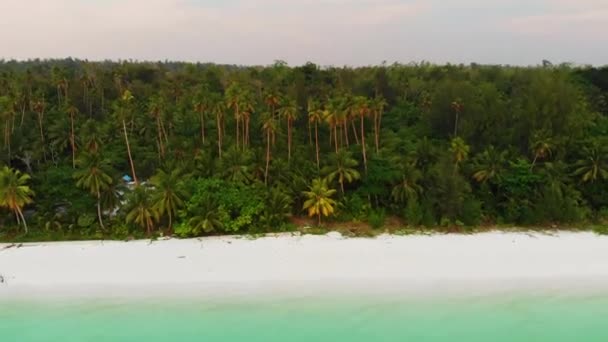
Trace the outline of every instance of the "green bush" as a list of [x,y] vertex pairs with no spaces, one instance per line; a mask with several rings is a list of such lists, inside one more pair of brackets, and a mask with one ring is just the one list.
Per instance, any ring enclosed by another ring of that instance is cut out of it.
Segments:
[[424,220],[424,210],[419,203],[415,200],[409,200],[404,211],[404,217],[408,225],[413,226],[418,226],[422,224]]
[[378,210],[372,210],[368,216],[368,222],[372,228],[377,229],[381,228],[384,226],[386,219],[386,214],[385,210],[382,209]]

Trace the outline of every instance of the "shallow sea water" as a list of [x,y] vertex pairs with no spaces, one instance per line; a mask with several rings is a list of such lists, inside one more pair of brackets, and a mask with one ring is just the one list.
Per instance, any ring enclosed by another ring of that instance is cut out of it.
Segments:
[[93,299],[7,300],[0,301],[0,340],[25,342],[36,341],[54,342],[83,341],[185,341],[265,341],[467,341],[548,341],[608,341],[608,298],[601,296],[529,296],[520,294],[512,295],[476,297],[426,298],[345,297],[339,298],[243,298],[221,299],[187,298],[171,299]]

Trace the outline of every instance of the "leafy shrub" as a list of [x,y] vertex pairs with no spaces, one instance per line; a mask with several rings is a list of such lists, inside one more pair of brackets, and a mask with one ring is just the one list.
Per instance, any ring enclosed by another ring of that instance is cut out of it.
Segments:
[[461,221],[467,226],[475,226],[480,224],[482,217],[482,206],[481,202],[473,198],[469,198],[464,201],[461,214],[460,215]]
[[418,201],[414,200],[409,200],[404,211],[404,216],[409,226],[418,226],[423,223],[424,217],[424,211]]
[[384,226],[386,219],[386,214],[385,210],[382,209],[378,210],[372,210],[368,216],[368,222],[371,226],[372,228],[377,229],[381,228]]
[[193,195],[186,203],[186,208],[182,213],[181,218],[186,223],[191,217],[195,217],[199,208],[205,207],[207,202],[212,201],[217,204],[217,220],[221,223],[220,232],[233,233],[255,231],[260,225],[260,219],[263,213],[265,205],[264,187],[257,185],[247,185],[214,178],[209,179],[194,179],[188,187],[192,189]]

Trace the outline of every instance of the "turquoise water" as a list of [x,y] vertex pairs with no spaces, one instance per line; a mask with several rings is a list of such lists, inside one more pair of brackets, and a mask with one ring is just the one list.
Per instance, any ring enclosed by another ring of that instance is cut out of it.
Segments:
[[331,300],[319,298],[240,300],[169,299],[157,300],[71,300],[38,302],[32,301],[0,302],[0,341],[35,341],[55,342],[82,341],[185,341],[355,341],[541,341],[608,341],[608,297],[547,297],[537,296],[499,297],[488,297],[452,299],[344,298]]

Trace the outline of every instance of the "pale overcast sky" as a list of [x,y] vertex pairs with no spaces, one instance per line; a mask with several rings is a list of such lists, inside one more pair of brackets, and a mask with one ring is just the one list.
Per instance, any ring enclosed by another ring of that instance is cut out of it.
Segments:
[[467,63],[471,62],[527,65],[540,63],[543,58],[555,63],[566,62],[601,65],[608,64],[608,0],[259,0],[0,0],[0,58],[13,59],[74,57],[93,60],[110,59],[177,60],[240,64],[269,64],[278,59],[297,65],[310,61],[323,65],[363,65],[398,62],[405,63],[424,60],[439,63]]

